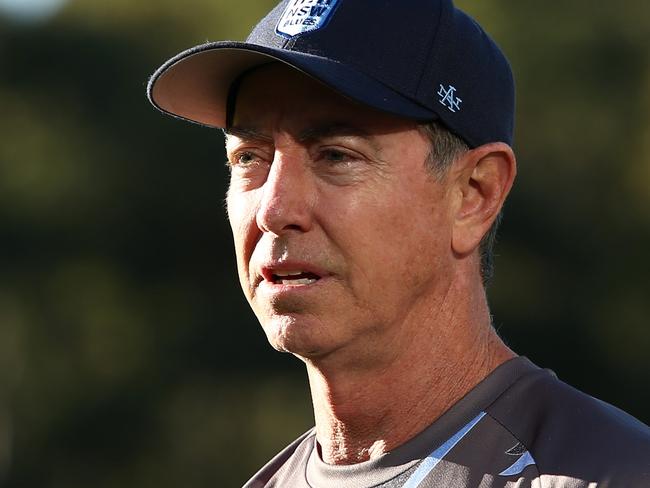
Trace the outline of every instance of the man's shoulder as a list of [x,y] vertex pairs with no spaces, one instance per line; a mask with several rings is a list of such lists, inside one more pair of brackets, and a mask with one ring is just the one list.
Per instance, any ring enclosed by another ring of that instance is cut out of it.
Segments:
[[315,435],[315,429],[312,428],[300,436],[275,456],[252,477],[242,488],[261,488],[271,486],[276,486],[271,482],[286,465],[288,461],[295,457],[297,450],[304,446],[306,442]]
[[509,431],[528,448],[541,475],[564,474],[577,479],[614,484],[608,486],[650,486],[650,427],[616,407],[586,394],[560,380],[551,372],[540,369],[522,377],[498,398],[487,410],[488,414]]

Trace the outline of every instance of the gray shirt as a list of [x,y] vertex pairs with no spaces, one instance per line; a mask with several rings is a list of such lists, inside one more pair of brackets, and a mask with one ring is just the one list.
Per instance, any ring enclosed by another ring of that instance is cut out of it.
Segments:
[[319,457],[314,429],[304,434],[273,459],[246,484],[243,488],[453,488],[457,487],[504,488],[650,488],[650,428],[617,408],[589,396],[563,383],[549,370],[540,369],[524,357],[518,357],[500,366],[436,421],[407,443],[376,459],[352,465],[334,466],[324,463]]

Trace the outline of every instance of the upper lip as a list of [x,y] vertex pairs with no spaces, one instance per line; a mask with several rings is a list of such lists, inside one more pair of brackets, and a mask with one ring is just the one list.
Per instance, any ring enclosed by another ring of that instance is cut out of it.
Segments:
[[331,274],[317,266],[310,263],[295,261],[284,261],[280,263],[268,263],[262,266],[256,284],[258,284],[263,280],[272,283],[276,281],[275,276],[279,273],[309,273],[321,278],[322,278]]

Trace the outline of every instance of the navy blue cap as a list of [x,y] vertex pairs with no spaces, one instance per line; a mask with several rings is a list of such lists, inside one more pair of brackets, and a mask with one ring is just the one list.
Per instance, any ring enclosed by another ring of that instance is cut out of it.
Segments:
[[225,41],[207,43],[182,52],[162,65],[150,79],[147,92],[152,104],[165,113],[211,127],[226,127],[228,96],[231,85],[248,69],[274,61],[283,62],[319,80],[344,96],[380,110],[420,121],[438,120],[472,147],[499,141],[511,144],[514,120],[514,81],[508,61],[495,43],[471,17],[453,6],[452,0],[283,0],[255,27],[245,42]]

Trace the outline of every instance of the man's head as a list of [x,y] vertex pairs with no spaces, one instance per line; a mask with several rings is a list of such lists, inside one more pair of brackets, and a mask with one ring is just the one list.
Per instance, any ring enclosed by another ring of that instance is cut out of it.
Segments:
[[479,26],[447,0],[394,0],[383,2],[352,0],[284,0],[261,21],[244,43],[225,41],[198,46],[168,61],[151,78],[148,93],[153,104],[167,113],[202,124],[226,129],[232,177],[227,206],[235,238],[241,284],[274,346],[304,356],[325,354],[365,336],[365,351],[357,350],[357,355],[413,337],[391,324],[410,323],[444,311],[446,298],[453,287],[475,291],[481,287],[481,243],[495,221],[515,175],[515,164],[511,149],[514,103],[512,74],[504,56]]
[[234,103],[232,123],[227,129],[227,153],[232,172],[227,201],[242,288],[274,347],[313,359],[346,349],[355,362],[376,361],[398,343],[415,341],[429,315],[444,314],[449,290],[470,283],[480,286],[478,245],[493,222],[514,177],[514,158],[506,143],[493,143],[460,153],[441,174],[430,169],[431,141],[419,123],[406,118],[383,113],[343,97],[322,84],[282,64],[276,63],[260,67],[243,78]]

